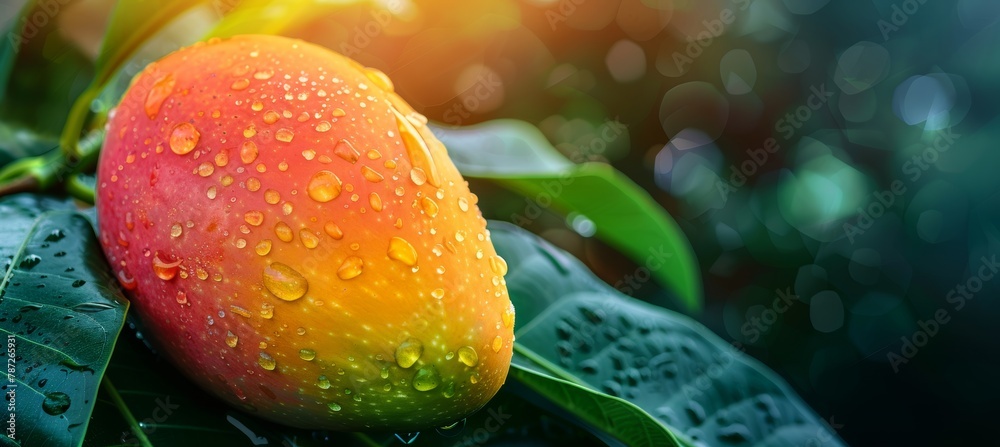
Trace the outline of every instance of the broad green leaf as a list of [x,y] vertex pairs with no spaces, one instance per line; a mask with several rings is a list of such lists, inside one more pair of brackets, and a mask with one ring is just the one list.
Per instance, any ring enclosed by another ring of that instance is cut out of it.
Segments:
[[242,34],[280,34],[297,26],[322,17],[350,5],[363,3],[367,0],[243,0],[212,29],[206,37],[229,37]]
[[578,213],[593,222],[597,236],[624,252],[676,294],[689,310],[696,311],[701,307],[702,293],[700,271],[690,243],[675,221],[640,187],[623,174],[604,164],[597,163],[573,164],[548,143],[540,131],[529,124],[514,120],[497,120],[473,126],[455,129],[432,124],[433,133],[448,147],[449,154],[463,175],[494,180],[533,201],[522,213],[511,216],[511,221],[520,224],[548,207],[565,214]]
[[61,446],[80,445],[87,430],[99,385],[123,324],[128,305],[107,265],[89,221],[68,203],[31,195],[15,195],[0,200],[0,214],[4,219],[4,231],[0,237],[0,258],[4,263],[5,276],[0,284],[0,331],[4,336],[10,373],[10,354],[13,350],[14,370],[2,387],[7,397],[14,393],[16,425],[16,441],[29,446]]
[[627,445],[665,446],[682,446],[681,442],[676,439],[667,427],[631,402],[596,391],[586,386],[550,376],[518,363],[513,363],[508,376],[520,382],[591,425],[605,432],[612,433]]
[[541,239],[509,223],[490,222],[492,241],[510,267],[506,280],[517,314],[515,362],[529,361],[548,375],[630,401],[670,429],[683,442],[731,446],[844,445],[777,375],[686,316],[627,297],[598,280],[579,262]]

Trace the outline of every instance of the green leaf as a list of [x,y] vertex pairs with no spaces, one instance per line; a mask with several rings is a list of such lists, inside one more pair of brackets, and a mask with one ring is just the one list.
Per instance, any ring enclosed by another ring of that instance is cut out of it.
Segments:
[[0,215],[4,216],[4,231],[0,239],[0,255],[6,273],[0,285],[0,333],[4,334],[8,373],[14,368],[2,388],[7,397],[14,393],[14,412],[16,419],[16,440],[23,445],[52,446],[80,445],[87,430],[100,381],[113,350],[128,307],[102,255],[90,222],[69,203],[31,195],[15,195],[0,200]]
[[229,37],[242,34],[279,34],[303,24],[330,14],[335,11],[354,4],[362,4],[363,0],[330,0],[326,1],[310,0],[243,0],[212,29],[206,38],[215,37]]
[[[515,362],[541,371],[545,374],[629,401],[671,430],[683,442],[733,446],[810,445],[844,445],[777,375],[686,316],[626,296],[597,279],[580,262],[523,229],[505,222],[490,222],[492,241],[510,267],[505,279],[517,313]],[[571,396],[563,384],[558,384],[560,403],[589,397]],[[616,424],[608,424],[608,431],[620,439],[632,435]]]
[[[700,271],[690,243],[675,221],[640,187],[623,174],[605,164],[597,163],[573,164],[548,143],[539,130],[529,124],[514,120],[497,120],[462,128],[449,128],[438,125],[431,126],[434,133],[446,146],[453,161],[464,176],[491,179],[534,201],[532,207],[550,207],[565,214],[578,213],[593,222],[597,236],[624,252],[676,294],[690,311],[700,311],[702,299]],[[516,223],[532,213],[526,208],[524,213],[511,217]]]
[[629,445],[668,446],[682,446],[681,442],[677,440],[667,427],[640,408],[628,401],[595,391],[585,386],[574,383],[539,372],[520,363],[512,363],[509,376],[525,385],[591,425],[605,432],[616,434],[619,439]]

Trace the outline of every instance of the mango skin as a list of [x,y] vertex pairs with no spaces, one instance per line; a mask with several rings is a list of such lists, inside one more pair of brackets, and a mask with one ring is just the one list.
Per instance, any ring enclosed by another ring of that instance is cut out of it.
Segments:
[[137,76],[110,118],[98,169],[97,204],[102,247],[151,339],[184,375],[228,403],[269,420],[300,428],[342,430],[416,430],[453,423],[485,405],[505,381],[512,353],[514,313],[503,278],[508,268],[494,250],[476,199],[423,118],[393,92],[388,77],[327,49],[288,38],[248,35],[196,44],[155,61]]

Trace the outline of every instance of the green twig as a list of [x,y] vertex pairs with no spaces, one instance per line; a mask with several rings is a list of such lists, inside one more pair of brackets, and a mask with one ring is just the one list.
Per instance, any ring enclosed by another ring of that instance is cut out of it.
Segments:
[[138,422],[126,405],[115,387],[111,383],[106,374],[102,379],[102,386],[110,396],[112,401],[130,426],[132,432],[141,446],[146,447],[153,447],[151,443],[141,428]]
[[95,190],[88,184],[80,179],[80,174],[71,174],[67,180],[66,187],[67,192],[73,197],[91,205],[95,205]]

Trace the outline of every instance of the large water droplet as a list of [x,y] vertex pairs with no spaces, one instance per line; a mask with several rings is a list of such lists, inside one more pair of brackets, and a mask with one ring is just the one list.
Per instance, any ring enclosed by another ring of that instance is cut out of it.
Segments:
[[246,141],[241,145],[239,153],[241,161],[245,164],[251,163],[256,160],[259,152],[257,146],[254,142],[250,141]]
[[285,128],[280,128],[275,133],[275,139],[282,142],[288,143],[292,141],[294,137],[294,133],[289,129]]
[[290,242],[294,238],[294,234],[289,226],[283,222],[278,222],[275,226],[274,230],[276,235],[279,239],[284,242]]
[[260,352],[258,360],[258,364],[263,368],[270,371],[275,369],[276,365],[275,359],[265,352]]
[[65,233],[60,229],[54,229],[50,234],[46,236],[45,241],[48,242],[56,242],[66,237]]
[[475,350],[475,349],[469,346],[464,346],[459,348],[457,352],[459,361],[469,367],[474,367],[479,363],[478,355]]
[[334,149],[334,154],[348,162],[353,164],[360,158],[360,154],[348,140],[342,139],[337,144]]
[[263,271],[263,281],[266,288],[277,297],[283,300],[290,301],[296,300],[304,296],[308,289],[308,282],[304,276],[293,268],[281,263],[275,262],[267,266]]
[[501,314],[501,318],[504,326],[506,327],[510,327],[514,324],[515,314],[515,309],[512,304],[509,304],[508,308]]
[[311,230],[306,228],[302,228],[299,233],[300,238],[303,244],[306,248],[313,249],[317,247],[319,243],[319,236]]
[[255,247],[255,251],[258,255],[263,256],[267,255],[271,251],[272,243],[270,239],[265,239],[258,242]]
[[361,171],[366,180],[374,183],[378,183],[384,180],[384,177],[379,173],[367,166],[363,166]]
[[422,342],[418,339],[410,337],[397,347],[395,354],[396,363],[403,368],[408,368],[414,365],[423,353],[423,347]]
[[172,73],[163,76],[156,80],[147,94],[144,104],[145,111],[149,119],[155,119],[163,103],[169,96],[172,93],[176,80]]
[[328,378],[324,375],[320,375],[317,380],[317,387],[321,388],[322,389],[328,389],[331,387],[331,383]]
[[341,279],[346,280],[354,278],[360,275],[363,271],[364,263],[361,258],[354,256],[350,256],[343,261],[337,272],[338,277]]
[[337,224],[333,222],[327,222],[324,227],[324,231],[331,237],[336,240],[339,240],[343,238],[344,234],[343,232]]
[[340,195],[342,187],[342,183],[339,177],[331,171],[326,170],[322,170],[313,175],[307,187],[308,194],[313,200],[323,203],[331,201]]
[[38,265],[42,260],[40,256],[33,254],[28,254],[22,258],[19,264],[19,268],[26,270],[28,270]]
[[424,196],[421,200],[421,204],[422,208],[427,215],[433,218],[438,214],[438,205],[434,200],[429,197]]
[[498,256],[492,256],[489,261],[491,269],[494,273],[500,276],[505,276],[508,271],[508,267],[506,261],[502,257]]
[[160,251],[153,255],[153,273],[155,273],[157,278],[159,278],[165,281],[169,281],[176,276],[182,261],[178,260],[173,262],[167,262],[160,258]]
[[174,154],[183,155],[190,153],[194,148],[198,142],[200,134],[196,128],[190,123],[185,122],[179,124],[174,127],[169,138],[169,145]]
[[106,303],[91,302],[89,303],[83,303],[77,304],[71,307],[71,309],[78,312],[89,313],[93,313],[100,312],[106,310],[112,309],[115,307],[113,305]]
[[71,405],[70,397],[66,393],[60,392],[46,393],[42,404],[42,408],[45,413],[55,416],[65,413]]
[[413,246],[407,241],[399,237],[391,237],[387,255],[392,259],[399,261],[408,266],[414,266],[417,262],[417,253]]
[[337,412],[341,411],[342,407],[338,404],[335,402],[331,402],[328,404],[328,408],[332,411]]
[[299,350],[299,356],[302,360],[311,361],[316,358],[316,352],[312,349],[304,348]]
[[431,365],[425,365],[417,370],[412,380],[412,385],[414,389],[424,392],[432,390],[436,388],[440,385],[440,377],[435,366]]
[[491,347],[495,353],[499,353],[499,352],[503,346],[503,341],[501,337],[500,336],[496,336],[493,341]]
[[239,339],[237,335],[230,331],[227,331],[227,336],[226,334],[225,342],[230,348],[234,348],[236,347],[238,343],[238,339]]
[[418,186],[425,184],[427,180],[427,176],[424,170],[417,168],[412,168],[410,172],[410,177],[412,182]]
[[369,196],[369,203],[373,210],[378,212],[382,210],[383,206],[381,198],[376,192],[372,192]]

